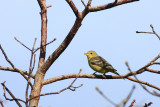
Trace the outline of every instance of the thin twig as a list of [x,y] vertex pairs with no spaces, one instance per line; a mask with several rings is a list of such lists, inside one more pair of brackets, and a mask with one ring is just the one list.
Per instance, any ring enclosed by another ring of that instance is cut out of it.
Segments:
[[[19,107],[22,107],[20,103],[18,102],[20,101],[24,103],[26,102],[21,99],[16,98],[13,94],[5,85],[5,80],[4,82],[0,84],[3,86],[4,94],[5,99],[11,101],[15,101]],[[6,91],[9,93],[12,98],[13,99],[10,99],[6,97]]]
[[126,77],[138,74],[145,72],[145,69],[150,66],[153,65],[153,64],[156,60],[160,58],[160,54],[159,54],[147,64],[138,70],[133,72],[131,72],[125,75],[124,77]]
[[15,66],[13,64],[8,58],[1,45],[0,44],[0,48],[2,52],[5,57],[6,61],[11,65],[14,70],[15,68]]
[[155,34],[153,32],[149,32],[141,31],[136,31],[136,33],[144,33],[151,34]]
[[[20,72],[26,75],[29,75],[29,72],[24,70],[18,69],[17,70],[19,71],[17,71],[14,69],[10,67],[8,67],[0,66],[0,70],[7,71],[15,72],[19,73]],[[34,80],[35,76],[32,72],[30,75]]]
[[32,51],[32,50],[21,42],[15,37],[14,38],[14,39],[27,49],[30,51]]
[[77,8],[73,2],[72,0],[66,0],[66,1],[70,6],[74,13],[76,17],[78,17],[78,13],[79,13]]
[[153,89],[153,93],[160,97],[160,94],[156,92],[158,91],[154,90]]
[[156,33],[152,24],[149,26],[151,27],[153,32],[158,38],[160,41],[160,36]]
[[155,34],[158,38],[160,41],[160,36],[156,33],[152,24],[149,26],[152,28],[152,32],[139,31],[136,31],[136,33],[142,33],[151,34]]
[[89,12],[95,12],[100,11],[114,7],[128,3],[139,1],[140,0],[118,0],[120,1],[116,0],[111,3],[109,3],[102,5],[93,7],[89,7]]
[[81,0],[81,1],[85,8],[87,8],[87,7],[83,0]]
[[154,103],[152,102],[147,103],[149,104],[145,103],[146,104],[142,107],[148,107],[152,104]]
[[101,90],[97,87],[96,88],[97,91],[109,102],[116,107],[125,107],[126,103],[128,102],[132,95],[135,88],[135,85],[134,85],[131,90],[127,97],[122,100],[123,101],[118,104],[115,103],[106,96],[105,96]]
[[88,0],[87,6],[90,7],[91,6],[92,0]]
[[134,84],[130,92],[126,98],[122,101],[123,105],[123,107],[125,107],[126,103],[128,102],[132,95],[136,87]]
[[139,80],[129,77],[126,78],[128,79],[135,82],[146,85],[155,89],[159,90],[160,92],[160,88],[147,82],[146,82]]
[[154,89],[153,92],[149,91],[146,87],[147,86],[142,85],[143,88],[150,94],[155,96],[160,97],[160,94],[155,91]]
[[150,72],[160,74],[160,71],[151,69],[147,67],[146,69],[145,67],[145,70]]
[[2,107],[4,107],[3,102],[4,101],[0,100],[0,103]]
[[52,6],[52,5],[48,5],[47,8],[53,7]]
[[[35,66],[35,62],[36,62],[36,54],[34,54],[34,62],[33,62],[32,72],[33,72]],[[32,74],[30,73],[30,74]],[[31,75],[30,76],[31,76]]]
[[129,107],[133,107],[135,102],[135,98],[130,105]]
[[45,46],[49,45],[50,44],[56,40],[56,38],[53,39],[53,40],[46,44],[40,47],[39,47],[32,52],[34,53],[39,50],[39,49],[44,47]]
[[80,68],[80,70],[77,76],[69,86],[57,92],[53,92],[49,93],[41,94],[38,96],[33,97],[27,100],[29,101],[41,96],[43,96],[55,94],[59,94],[64,91],[68,89],[72,91],[76,91],[76,89],[82,86],[83,86],[83,84],[79,85],[80,86],[74,87],[73,85],[79,76],[82,70]]
[[153,64],[155,64],[160,65],[160,62],[153,62]]
[[[0,44],[0,48],[2,52],[5,57],[6,61],[10,64],[15,71],[18,71],[28,82],[28,79],[23,72],[22,72],[14,66],[14,65],[8,58],[1,45]],[[32,84],[29,80],[29,83],[31,87],[32,88],[33,88]]]
[[[34,64],[35,62],[35,57],[34,53],[33,53],[36,42],[37,38],[36,37],[32,48],[30,61],[29,72],[28,81],[30,81],[30,77],[31,79],[30,75],[33,71],[32,72],[33,68],[32,65],[33,57],[34,55]],[[28,92],[29,86],[29,82],[27,82],[26,93],[26,107],[28,107]]]
[[105,96],[101,90],[97,87],[96,86],[96,90],[109,102],[113,105],[116,106],[116,103],[115,103],[106,96]]
[[[136,76],[137,75],[134,75],[135,79],[134,79],[130,77],[127,78],[130,80],[136,82],[138,82],[142,88],[148,92],[153,95],[155,94],[153,93],[151,93],[146,87],[141,84],[143,84],[147,85],[160,91],[160,88],[156,86],[146,82],[142,81],[139,80]],[[125,63],[129,71],[132,72],[132,70],[131,70],[129,65],[127,61],[125,62],[127,63]],[[159,96],[157,95],[155,95],[155,96]]]

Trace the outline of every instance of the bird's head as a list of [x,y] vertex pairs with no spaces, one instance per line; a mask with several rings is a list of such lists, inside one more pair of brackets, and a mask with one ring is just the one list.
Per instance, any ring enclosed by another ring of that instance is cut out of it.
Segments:
[[85,54],[89,59],[94,57],[98,56],[96,52],[94,51],[89,51],[86,53]]

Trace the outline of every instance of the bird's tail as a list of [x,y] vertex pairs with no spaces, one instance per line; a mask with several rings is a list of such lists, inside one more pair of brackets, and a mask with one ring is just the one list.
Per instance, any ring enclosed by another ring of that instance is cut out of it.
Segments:
[[113,73],[120,76],[123,80],[124,79],[119,73],[118,74],[116,70],[114,70]]

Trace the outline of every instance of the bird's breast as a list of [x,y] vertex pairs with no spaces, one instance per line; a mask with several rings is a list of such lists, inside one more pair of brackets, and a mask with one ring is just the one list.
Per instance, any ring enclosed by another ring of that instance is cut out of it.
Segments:
[[106,73],[106,70],[103,68],[96,65],[94,65],[90,63],[89,62],[89,66],[95,71],[101,73]]

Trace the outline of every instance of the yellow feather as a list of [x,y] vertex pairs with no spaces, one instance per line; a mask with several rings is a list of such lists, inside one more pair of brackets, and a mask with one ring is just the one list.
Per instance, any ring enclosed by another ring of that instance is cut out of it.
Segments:
[[[119,75],[116,71],[111,65],[112,64],[109,64],[106,60],[102,59],[104,60],[100,59],[99,60],[99,61],[104,62],[107,67],[107,65],[111,67],[110,68],[104,67],[99,66],[98,63],[96,66],[96,61],[95,59],[95,64],[93,64],[93,59],[91,63],[91,59],[96,58],[94,57],[98,57],[98,54],[94,51],[88,51],[88,52],[84,54],[87,56],[89,65],[93,70],[100,73],[105,73],[103,74],[110,72],[115,73],[113,74]],[[101,64],[103,64],[102,62]]]

